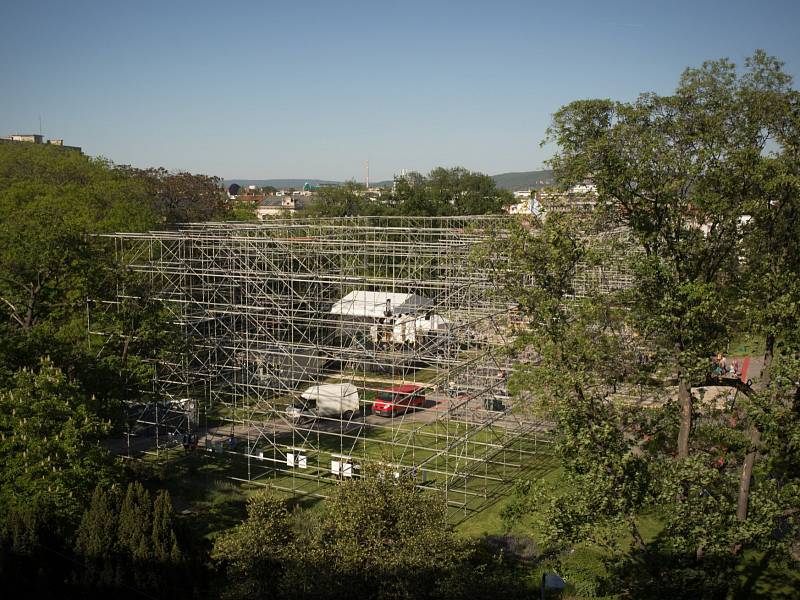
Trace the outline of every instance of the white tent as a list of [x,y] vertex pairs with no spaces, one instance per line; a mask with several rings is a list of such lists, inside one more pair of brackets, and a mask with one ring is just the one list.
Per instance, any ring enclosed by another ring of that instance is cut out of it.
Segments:
[[413,314],[424,310],[432,305],[431,301],[416,294],[382,292],[357,290],[348,294],[333,305],[330,314],[359,318],[372,318],[377,319],[386,317],[387,308],[391,308],[392,315]]
[[440,332],[445,331],[450,327],[450,322],[442,316],[435,314],[428,314],[424,316],[400,316],[396,318],[386,319],[382,326],[375,324],[370,327],[370,334],[373,342],[390,341],[397,344],[408,343],[416,343],[418,338],[433,332]]

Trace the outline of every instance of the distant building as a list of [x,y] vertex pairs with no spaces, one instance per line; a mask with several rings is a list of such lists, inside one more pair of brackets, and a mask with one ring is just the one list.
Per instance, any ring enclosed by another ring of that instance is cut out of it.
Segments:
[[533,214],[532,205],[532,201],[529,197],[515,204],[509,205],[504,209],[510,214],[521,214],[526,215]]
[[0,138],[0,141],[3,141],[17,143],[30,143],[55,146],[66,149],[82,152],[81,147],[65,145],[63,139],[57,139],[47,140],[45,143],[43,136],[39,134],[13,134]]
[[596,207],[598,200],[598,196],[596,186],[592,184],[583,184],[574,186],[566,191],[552,191],[542,190],[535,195],[535,199],[544,213],[560,212],[591,212]]
[[41,144],[43,143],[43,136],[38,134],[12,134],[2,139],[9,141]]
[[267,217],[292,214],[307,207],[311,201],[307,195],[284,193],[286,194],[268,196],[261,200],[255,210],[256,217],[260,220],[265,220]]

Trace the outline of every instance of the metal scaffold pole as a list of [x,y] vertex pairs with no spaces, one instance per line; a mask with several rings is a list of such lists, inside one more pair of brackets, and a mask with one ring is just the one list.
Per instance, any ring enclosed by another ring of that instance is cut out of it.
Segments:
[[[181,353],[156,360],[152,407],[139,408],[138,428],[146,437],[145,424],[154,428],[156,452],[187,432],[197,436],[209,457],[224,452],[232,479],[273,485],[297,495],[325,496],[336,482],[376,472],[387,477],[415,476],[420,487],[441,490],[450,505],[465,513],[490,498],[499,481],[516,474],[525,461],[521,448],[517,464],[507,462],[506,454],[520,438],[547,430],[547,425],[528,417],[522,402],[508,395],[505,380],[516,364],[502,352],[515,336],[511,306],[496,292],[497,281],[472,258],[477,245],[492,239],[507,217],[433,218],[357,217],[334,219],[278,219],[266,222],[185,224],[175,230],[111,235],[120,263],[152,285],[152,297],[163,304],[184,341]],[[106,306],[125,301],[126,289],[118,288],[116,297],[103,300]]]

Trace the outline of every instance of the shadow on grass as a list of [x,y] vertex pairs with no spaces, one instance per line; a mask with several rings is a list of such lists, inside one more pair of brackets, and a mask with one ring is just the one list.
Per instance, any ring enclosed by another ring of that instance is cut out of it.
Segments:
[[617,557],[605,559],[608,576],[603,584],[604,592],[610,594],[620,594],[638,598],[662,598],[716,600],[774,599],[787,600],[800,598],[800,576],[797,563],[787,559],[780,559],[759,553],[747,552],[740,556],[730,554],[715,556],[698,557],[694,555],[674,553],[659,547],[659,538],[645,552],[634,551],[622,558]]

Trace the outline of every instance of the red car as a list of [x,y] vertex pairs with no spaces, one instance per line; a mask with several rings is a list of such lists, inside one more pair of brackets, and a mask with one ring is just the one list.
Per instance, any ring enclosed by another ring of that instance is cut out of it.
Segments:
[[382,416],[390,417],[398,413],[404,413],[410,408],[423,407],[425,403],[425,397],[423,388],[419,386],[406,384],[379,391],[373,405],[373,413]]

